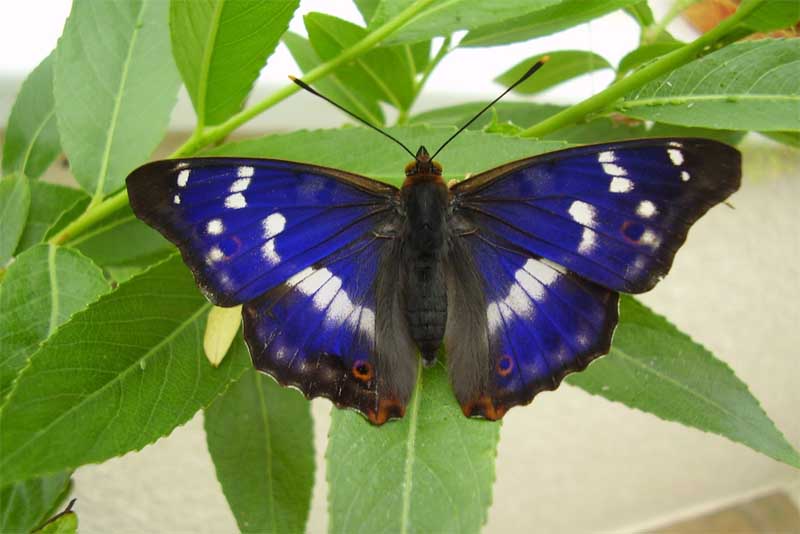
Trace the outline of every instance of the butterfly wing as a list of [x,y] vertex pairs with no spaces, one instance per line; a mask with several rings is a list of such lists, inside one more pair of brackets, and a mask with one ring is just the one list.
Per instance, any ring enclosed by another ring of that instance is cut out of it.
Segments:
[[[397,188],[337,170],[279,160],[212,158],[152,162],[134,171],[126,180],[133,212],[177,245],[202,290],[214,304],[228,306],[246,303],[243,309],[245,336],[256,366],[285,384],[297,386],[308,396],[326,396],[341,406],[355,407],[376,423],[401,415],[416,378],[415,359],[401,328],[392,328],[394,308],[377,313],[377,299],[396,302],[396,285],[377,268],[383,261],[398,266],[393,228],[396,224]],[[376,330],[387,330],[386,336],[375,336]]]
[[608,351],[617,318],[617,291],[637,293],[648,290],[670,269],[675,253],[685,240],[689,227],[712,206],[724,200],[740,186],[740,155],[735,149],[714,141],[699,139],[652,139],[573,148],[514,162],[462,182],[453,188],[448,288],[453,305],[446,341],[453,386],[466,414],[498,419],[512,406],[529,402],[539,391],[556,388],[567,373],[582,370],[589,362]]
[[130,202],[135,214],[177,245],[201,288],[213,303],[223,306],[233,306],[251,300],[374,229],[392,211],[397,188],[342,171],[286,161],[259,159],[197,158],[154,162],[138,168],[126,179]]
[[676,252],[685,240],[690,226],[711,207],[729,197],[740,186],[741,158],[737,149],[712,140],[690,139],[648,139],[580,147],[554,152],[508,164],[460,183],[453,188],[454,207],[474,225],[502,236],[531,255],[544,257],[590,280],[616,291],[637,293],[649,290],[669,271]]

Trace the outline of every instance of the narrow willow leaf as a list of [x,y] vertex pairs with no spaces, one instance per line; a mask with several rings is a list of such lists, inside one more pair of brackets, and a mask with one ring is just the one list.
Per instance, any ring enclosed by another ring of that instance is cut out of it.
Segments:
[[[384,101],[398,109],[406,109],[411,105],[414,95],[414,72],[408,56],[400,47],[378,47],[360,56],[351,63],[338,68],[335,73],[345,84],[368,94],[371,98]],[[327,61],[337,57],[341,52],[362,40],[368,33],[366,29],[341,19],[321,13],[309,13],[304,20],[311,44],[320,58]]]
[[[542,13],[544,9],[558,4],[562,0],[506,0],[502,2],[487,2],[483,0],[450,0],[434,3],[419,13],[400,29],[388,38],[387,43],[411,43],[430,39],[437,36],[447,36],[458,30],[469,30],[497,23],[512,25],[516,24],[516,20],[527,15],[532,17],[534,13]],[[411,0],[393,0],[380,3],[368,28],[373,29],[392,19],[411,4]]]
[[58,326],[110,289],[100,270],[89,260],[73,250],[42,244],[34,247],[21,254],[9,268],[0,289],[0,406],[11,389],[14,380],[27,363],[29,358],[44,340],[53,334]]
[[218,367],[226,355],[238,332],[242,322],[241,305],[229,308],[225,308],[213,306],[209,312],[204,335],[203,345],[205,354],[210,363],[215,367]]
[[354,0],[354,4],[355,3],[364,20],[365,24],[369,24],[370,21],[373,17],[381,0]]
[[514,92],[522,94],[534,94],[581,75],[599,70],[612,68],[611,64],[601,56],[591,52],[578,50],[564,50],[540,54],[520,62],[496,78],[495,82],[508,86],[514,83],[540,59],[544,56],[549,56],[549,60],[530,78],[515,88]]
[[422,41],[411,44],[403,45],[412,59],[412,63],[413,69],[416,74],[422,73],[428,66],[431,60],[431,41]]
[[[645,136],[647,127],[642,123],[630,123],[601,117],[589,122],[561,129],[546,135],[543,139],[556,139],[578,144],[610,141]],[[498,123],[509,122],[522,127],[529,127],[566,108],[558,105],[514,102],[499,102],[494,107]],[[433,126],[460,126],[472,118],[488,102],[473,102],[433,110],[413,116],[410,120],[410,124],[427,124]],[[470,125],[469,130],[484,130],[492,120],[490,115],[484,115]]]
[[11,110],[6,129],[2,168],[4,173],[19,172],[31,178],[39,177],[49,166],[61,151],[55,115],[53,96],[53,52],[33,70],[25,80]]
[[110,217],[104,220],[89,231],[79,236],[70,242],[70,246],[76,248],[103,268],[110,266],[136,266],[145,267],[159,262],[175,250],[174,246],[157,232],[136,218],[130,208],[127,206]]
[[[377,98],[371,98],[358,91],[358,87],[351,87],[344,83],[335,73],[315,82],[314,86],[322,93],[343,106],[368,120],[374,125],[385,125],[385,119]],[[304,72],[310,71],[322,62],[310,44],[307,39],[288,31],[283,37],[283,41],[300,68]]]
[[673,42],[665,42],[643,45],[627,54],[621,59],[617,70],[619,74],[625,74],[663,55],[683,46],[680,42],[675,41]]
[[625,8],[625,12],[629,14],[643,29],[655,23],[654,15],[646,0],[639,0],[639,1]]
[[57,506],[65,491],[69,487],[70,475],[67,471],[53,475],[22,481],[3,487],[0,491],[0,532],[8,533],[21,532],[29,532],[43,523],[52,509]]
[[78,201],[84,199],[88,201],[88,197],[83,191],[38,180],[29,181],[31,191],[31,202],[26,225],[16,249],[17,254],[41,242],[49,229],[63,213],[73,206]]
[[[761,32],[765,32],[789,28],[795,26],[800,20],[800,4],[795,0],[771,0],[764,2],[745,18],[741,22],[742,25],[754,30]],[[751,1],[753,0],[746,0],[743,4]]]
[[20,375],[0,415],[1,435],[0,479],[11,482],[105,460],[143,447],[168,434],[177,426],[189,420],[197,410],[207,405],[251,365],[243,341],[238,339],[224,362],[216,369],[209,365],[203,354],[202,339],[207,313],[211,306],[198,291],[190,273],[176,256],[135,277],[76,314],[53,334],[30,359],[30,363]]
[[800,467],[800,456],[791,446],[769,418],[743,382],[738,379],[729,367],[664,319],[630,297],[622,297],[621,320],[616,332],[610,354],[593,363],[587,371],[569,376],[566,381],[589,392],[652,414],[664,419],[721,435],[789,465]]
[[170,1],[169,19],[173,54],[194,106],[200,124],[210,125],[222,122],[240,110],[267,58],[272,54],[299,4],[299,0],[273,0],[266,2],[251,2],[216,0],[200,1]]
[[96,197],[120,189],[128,173],[148,157],[164,135],[177,95],[179,77],[171,56],[167,22],[168,3],[160,0],[131,0],[127,2],[98,2],[90,0],[75,0],[56,51],[54,83],[55,107],[61,141],[76,179],[85,190]]
[[[317,164],[339,168],[398,185],[404,180],[403,168],[410,157],[392,143],[379,138],[375,132],[366,128],[346,128],[341,129],[306,131],[275,135],[224,145],[211,152],[217,155],[235,155],[241,157],[267,157],[291,160],[301,160]],[[566,147],[563,142],[508,138],[477,132],[465,132],[436,158],[442,163],[446,177],[459,179],[470,173],[476,173],[512,160]],[[454,132],[454,128],[432,128],[424,126],[387,128],[388,132],[412,147],[424,144],[429,147],[437,146]],[[371,147],[367,152],[362,148],[366,146]]]
[[800,148],[800,132],[760,132],[765,136],[775,141],[791,146],[795,147]]
[[333,409],[327,454],[327,468],[330,532],[334,533],[391,531],[398,532],[478,532],[486,520],[495,474],[494,468],[500,424],[465,418],[454,397],[443,366],[439,365],[420,373],[416,389],[403,418],[380,427],[373,426],[355,412]]
[[205,411],[205,424],[208,446],[223,491],[242,532],[296,533],[304,531],[309,510],[314,479],[313,427],[309,402],[296,390],[281,387],[270,377],[250,369]]
[[639,118],[674,124],[720,129],[775,131],[800,131],[800,86],[797,82],[797,70],[800,65],[800,48],[794,40],[767,39],[733,44],[679,68],[662,78],[652,81],[628,96],[616,106],[623,113]]
[[35,532],[38,534],[77,534],[78,524],[78,519],[76,513],[72,511],[61,514]]
[[523,41],[552,34],[591,20],[625,7],[635,4],[639,0],[594,0],[590,3],[583,0],[565,0],[545,9],[529,14],[520,13],[517,17],[511,19],[489,24],[484,24],[468,33],[460,43],[461,47],[489,46],[505,44]]
[[31,200],[28,179],[20,173],[0,178],[0,221],[2,221],[2,230],[0,230],[0,269],[4,266],[12,256],[18,245],[26,224]]

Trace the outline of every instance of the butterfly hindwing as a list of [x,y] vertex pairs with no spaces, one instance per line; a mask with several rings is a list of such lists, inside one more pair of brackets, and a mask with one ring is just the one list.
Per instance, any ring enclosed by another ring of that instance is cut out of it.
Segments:
[[[483,231],[456,238],[452,246],[451,265],[461,256],[472,258],[468,268],[480,284],[484,298],[464,300],[459,309],[452,310],[450,341],[446,340],[451,380],[456,395],[466,415],[499,420],[511,406],[528,404],[539,391],[555,389],[566,374],[584,369],[593,360],[609,351],[614,326],[617,321],[618,294],[584,279],[542,258],[535,258],[490,232]],[[450,285],[457,291],[469,291],[469,274],[453,279]],[[470,318],[482,313],[483,323]]]
[[379,309],[378,300],[389,301],[394,297],[379,297],[380,294],[394,294],[397,287],[378,270],[382,263],[398,263],[392,254],[393,242],[373,236],[365,236],[322,261],[301,271],[277,287],[243,306],[245,336],[256,368],[272,375],[282,384],[298,387],[308,397],[325,396],[338,405],[355,408],[376,424],[402,416],[416,378],[416,352],[406,338],[393,339],[386,326],[396,323],[400,317],[392,315],[391,309]]
[[138,217],[158,230],[177,245],[201,288],[216,305],[230,306],[249,301],[372,230],[392,208],[392,202],[397,190],[390,186],[345,172],[308,165],[277,160],[218,158],[198,158],[148,163],[135,171],[126,179],[131,206]]
[[740,154],[734,148],[712,140],[687,138],[683,139],[648,139],[580,147],[554,152],[508,164],[460,183],[453,188],[455,209],[476,226],[490,229],[532,255],[547,258],[594,282],[618,291],[637,293],[651,289],[670,269],[675,253],[685,240],[689,227],[710,208],[737,190],[740,182]]

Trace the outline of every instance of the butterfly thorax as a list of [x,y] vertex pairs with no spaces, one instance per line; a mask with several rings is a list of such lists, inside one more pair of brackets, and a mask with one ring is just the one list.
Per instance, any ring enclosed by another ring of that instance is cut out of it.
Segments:
[[446,256],[446,219],[448,200],[448,191],[441,178],[441,167],[436,168],[430,167],[431,172],[427,175],[417,174],[407,174],[407,180],[402,189],[403,209],[406,215],[403,239],[403,262],[402,291],[406,318],[411,336],[421,353],[426,364],[433,363],[444,336],[447,314],[447,294],[443,263]]

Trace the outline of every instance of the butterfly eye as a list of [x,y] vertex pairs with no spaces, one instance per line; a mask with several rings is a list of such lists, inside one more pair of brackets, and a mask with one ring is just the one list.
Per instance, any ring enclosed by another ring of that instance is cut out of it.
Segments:
[[354,362],[352,368],[352,372],[355,378],[363,382],[369,382],[373,377],[373,369],[371,364],[363,360],[358,360]]
[[514,363],[512,359],[509,355],[503,355],[498,361],[496,365],[496,373],[502,377],[506,377],[511,373],[513,369]]

